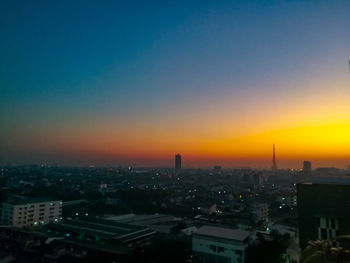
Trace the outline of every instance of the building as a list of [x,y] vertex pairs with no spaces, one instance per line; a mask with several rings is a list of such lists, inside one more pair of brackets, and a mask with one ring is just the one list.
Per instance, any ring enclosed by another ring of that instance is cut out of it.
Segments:
[[62,218],[62,201],[49,198],[35,198],[20,196],[11,196],[7,201],[2,203],[2,214],[1,218],[2,224],[16,226],[14,227],[34,226],[36,225],[57,222]]
[[171,232],[178,224],[183,222],[182,218],[177,218],[171,215],[157,214],[147,214],[137,215],[132,213],[128,214],[107,217],[106,219],[121,223],[132,225],[147,227],[152,230],[158,232],[163,233],[170,234]]
[[282,206],[295,207],[297,206],[297,197],[296,193],[292,192],[279,192],[276,197],[276,201],[280,203]]
[[262,222],[268,222],[269,220],[269,205],[265,203],[257,202],[253,202],[249,207],[249,212],[253,215],[253,219],[255,223]]
[[275,152],[275,144],[273,144],[273,152],[272,167],[272,171],[276,171],[277,169],[276,155]]
[[303,170],[304,174],[309,175],[311,175],[312,168],[311,163],[310,161],[304,161],[303,164]]
[[346,177],[338,177],[326,178],[327,177],[314,179],[313,182],[297,184],[298,213],[300,245],[303,249],[309,240],[333,239],[337,236],[341,235],[350,234],[350,178]]
[[90,217],[82,217],[78,219],[64,220],[58,224],[51,224],[47,227],[58,236],[62,236],[74,240],[83,240],[92,242],[97,244],[110,245],[117,245],[125,247],[129,247],[147,245],[152,237],[154,236],[155,232],[147,227],[120,223],[112,220]]
[[181,156],[180,154],[176,154],[175,157],[175,171],[180,171],[182,166],[181,161]]
[[251,232],[241,230],[218,227],[208,226],[203,226],[192,234],[192,249],[195,255],[197,262],[209,263],[210,262],[235,263],[241,263],[245,262],[246,250],[248,246],[249,237],[251,234]]
[[217,211],[217,204],[214,202],[201,202],[198,207],[201,213],[209,215],[215,214]]

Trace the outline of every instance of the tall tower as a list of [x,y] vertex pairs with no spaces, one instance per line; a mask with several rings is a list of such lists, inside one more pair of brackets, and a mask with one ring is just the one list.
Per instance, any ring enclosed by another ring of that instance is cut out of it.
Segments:
[[175,157],[175,171],[177,172],[181,170],[181,156],[180,154],[176,154]]
[[310,161],[304,161],[303,164],[303,171],[305,175],[311,175],[312,170],[312,166]]
[[275,153],[275,144],[273,144],[273,153],[272,166],[272,170],[275,171],[277,170],[276,158]]

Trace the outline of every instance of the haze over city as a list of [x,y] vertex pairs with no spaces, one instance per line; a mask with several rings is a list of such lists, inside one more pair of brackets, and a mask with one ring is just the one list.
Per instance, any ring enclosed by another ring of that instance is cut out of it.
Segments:
[[276,157],[279,168],[301,168],[303,159],[312,161],[313,167],[324,166],[346,167],[350,162],[350,76],[348,64],[350,53],[349,1],[316,1],[188,1],[164,2],[103,1],[97,5],[95,1],[1,1],[0,6],[0,157],[1,163],[39,163],[69,165],[90,165],[172,166],[174,153],[182,153],[184,167],[211,167],[216,164],[228,167],[248,166],[258,168],[271,167],[272,145],[276,143]]

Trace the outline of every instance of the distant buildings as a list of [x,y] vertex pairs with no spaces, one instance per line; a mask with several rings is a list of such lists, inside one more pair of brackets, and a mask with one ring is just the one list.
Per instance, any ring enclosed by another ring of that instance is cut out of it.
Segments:
[[333,239],[340,235],[350,234],[350,179],[345,177],[321,178],[316,179],[312,182],[299,184],[297,186],[298,214],[300,245],[302,248],[306,246],[308,241],[311,240]]
[[246,250],[248,246],[248,242],[251,232],[240,230],[219,227],[207,226],[203,226],[197,231],[193,233],[192,240],[192,249],[195,255],[199,262],[207,263],[212,262],[242,263],[246,261],[245,260]]
[[41,224],[46,224],[59,221],[62,217],[62,201],[56,200],[49,198],[34,198],[18,196],[14,196],[10,198],[9,197],[8,201],[2,203],[2,214],[1,218],[2,224],[15,226],[18,227],[29,226],[33,226]]
[[297,197],[295,193],[291,192],[279,192],[276,197],[276,201],[282,205],[282,206],[295,207],[297,206]]
[[306,175],[311,175],[312,167],[311,162],[309,161],[304,161],[303,164],[303,173]]
[[262,222],[268,222],[269,218],[269,205],[265,203],[257,202],[253,203],[252,203],[249,208],[249,212],[253,215],[253,219],[255,223]]
[[201,203],[200,203],[198,208],[199,208],[201,213],[209,215],[215,214],[217,211],[217,207],[216,203],[212,202],[203,202]]
[[181,156],[180,154],[176,154],[175,157],[175,171],[178,172],[180,171],[182,166],[181,161],[182,163]]

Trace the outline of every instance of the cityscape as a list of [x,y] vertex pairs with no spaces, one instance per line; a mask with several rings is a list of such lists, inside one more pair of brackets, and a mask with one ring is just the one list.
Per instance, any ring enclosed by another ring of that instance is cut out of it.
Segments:
[[350,39],[350,2],[345,0],[325,1],[312,0],[308,1],[100,1],[48,1],[0,0],[0,199],[0,263],[80,263],[84,262],[141,263],[345,263],[350,262]]

